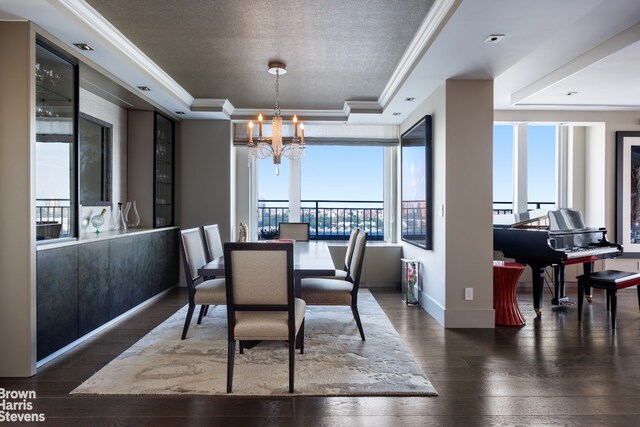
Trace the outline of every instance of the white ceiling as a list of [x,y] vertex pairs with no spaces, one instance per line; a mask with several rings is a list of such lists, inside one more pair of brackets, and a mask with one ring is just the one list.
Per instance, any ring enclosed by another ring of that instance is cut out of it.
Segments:
[[[436,0],[400,59],[394,55],[394,69],[382,91],[369,99],[346,99],[343,108],[327,109],[317,92],[297,113],[310,118],[356,123],[400,123],[445,79],[494,79],[494,109],[640,110],[640,0]],[[230,101],[235,95],[227,89],[224,94],[207,93],[201,85],[180,85],[174,77],[151,61],[152,53],[143,52],[124,36],[127,26],[136,24],[121,17],[122,33],[82,0],[0,0],[0,19],[26,19],[31,20],[70,47],[70,51],[152,104],[169,112],[184,111],[189,118],[240,118],[253,116],[262,105],[252,105],[243,98],[242,105],[234,106]],[[323,79],[326,93],[349,92],[349,88],[332,87],[346,84],[338,79]],[[304,54],[295,50],[306,46],[292,42],[280,56],[296,57]],[[71,43],[82,41],[91,44],[96,50],[85,54],[72,47]],[[417,2],[391,2],[389,8],[403,12]],[[482,42],[490,34],[505,34],[504,39],[495,45]],[[135,87],[141,85],[152,87],[152,92],[139,93]],[[186,90],[185,86],[198,87],[197,97]],[[277,1],[262,13],[277,12]],[[284,78],[294,80],[297,74],[291,70]],[[350,54],[355,62],[358,54],[357,49]],[[223,7],[230,2],[216,2],[217,7]],[[317,30],[314,37],[327,37]],[[287,105],[283,104],[283,113],[287,114]],[[268,86],[271,76],[265,73]],[[247,91],[241,84],[236,89]],[[314,96],[319,99],[318,104],[313,103]]]

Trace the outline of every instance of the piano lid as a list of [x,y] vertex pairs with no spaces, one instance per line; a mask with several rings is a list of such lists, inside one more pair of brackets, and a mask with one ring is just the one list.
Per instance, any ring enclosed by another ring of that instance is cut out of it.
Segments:
[[493,225],[502,228],[524,228],[547,229],[549,228],[549,223],[548,210],[544,209],[533,210],[514,214],[496,215],[493,216]]

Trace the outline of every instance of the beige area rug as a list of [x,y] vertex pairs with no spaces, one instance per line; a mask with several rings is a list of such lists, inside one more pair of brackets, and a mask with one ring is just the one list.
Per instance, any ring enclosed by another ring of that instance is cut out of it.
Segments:
[[[388,319],[369,291],[363,290],[359,297],[359,309],[367,341],[361,341],[350,307],[307,307],[305,328],[305,354],[296,353],[295,395],[334,396],[371,396],[388,395],[437,396],[437,392],[404,345]],[[201,325],[191,324],[186,341],[180,339],[186,311],[186,306],[164,322],[74,390],[72,395],[226,395],[227,342],[226,307],[211,307]],[[288,348],[285,342],[264,342],[251,349],[245,349],[243,356],[236,352],[233,394],[251,396],[291,396],[288,392]]]

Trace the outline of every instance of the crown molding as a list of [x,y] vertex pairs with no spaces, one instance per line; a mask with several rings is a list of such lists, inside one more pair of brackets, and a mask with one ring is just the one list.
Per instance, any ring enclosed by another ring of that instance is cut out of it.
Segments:
[[384,109],[388,104],[408,77],[428,49],[435,40],[443,27],[453,14],[458,7],[462,2],[462,0],[436,0],[421,25],[416,34],[405,51],[400,61],[396,67],[390,79],[378,99],[378,104]]
[[87,26],[91,30],[92,35],[102,40],[105,45],[124,56],[125,59],[148,76],[156,84],[186,105],[191,105],[195,99],[191,95],[111,24],[83,0],[46,0],[61,12]]
[[[523,101],[565,79],[609,56],[631,45],[640,41],[640,23],[637,23],[595,47],[578,56],[569,62],[514,93],[510,96],[512,105],[517,106],[536,105],[535,103],[531,104],[524,103]],[[555,106],[572,106],[572,104],[552,104]]]
[[193,112],[208,112],[223,113],[229,119],[234,112],[235,108],[228,99],[197,98],[195,98],[189,109]]
[[345,101],[343,110],[344,114],[348,117],[352,114],[382,114],[383,110],[378,101],[357,101],[349,100]]

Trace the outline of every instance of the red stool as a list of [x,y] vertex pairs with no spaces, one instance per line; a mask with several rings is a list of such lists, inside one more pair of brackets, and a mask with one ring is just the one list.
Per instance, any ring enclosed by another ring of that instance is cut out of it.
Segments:
[[516,296],[516,289],[518,280],[526,266],[513,262],[493,261],[493,307],[495,311],[495,321],[496,325],[516,326],[521,326],[525,325],[525,321],[519,309]]

